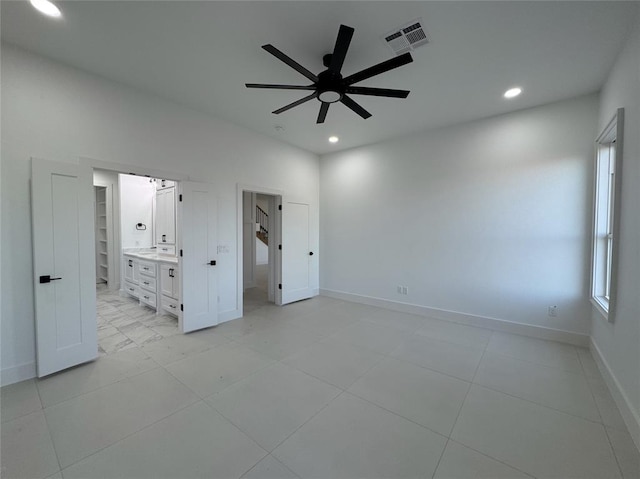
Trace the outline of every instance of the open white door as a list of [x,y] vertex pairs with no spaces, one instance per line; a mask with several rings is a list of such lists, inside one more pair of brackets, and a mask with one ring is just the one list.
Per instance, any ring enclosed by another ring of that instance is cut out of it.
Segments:
[[180,295],[182,306],[179,321],[180,330],[185,333],[213,326],[218,324],[217,253],[217,202],[212,185],[207,184],[183,181],[180,185],[180,193],[178,205],[178,229],[180,236],[179,250],[180,274],[181,280]]
[[94,245],[93,176],[91,167],[32,159],[32,203],[33,249],[37,366],[38,378],[95,359],[97,355],[97,338]]
[[301,202],[291,202],[286,200],[282,202],[281,221],[282,234],[281,279],[282,288],[281,295],[281,305],[309,298],[313,295],[310,279],[310,264],[313,253],[310,249],[309,234],[309,205]]

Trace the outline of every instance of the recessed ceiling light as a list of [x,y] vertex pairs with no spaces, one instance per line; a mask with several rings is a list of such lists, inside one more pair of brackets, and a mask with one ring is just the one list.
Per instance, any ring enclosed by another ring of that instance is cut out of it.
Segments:
[[332,136],[328,138],[328,141],[331,143],[337,143],[339,140],[340,139],[336,136]]
[[60,17],[61,13],[58,7],[48,0],[30,0],[31,5],[39,11],[44,14],[51,17]]
[[514,98],[518,96],[522,93],[522,89],[518,87],[514,87],[506,91],[503,96],[508,99]]

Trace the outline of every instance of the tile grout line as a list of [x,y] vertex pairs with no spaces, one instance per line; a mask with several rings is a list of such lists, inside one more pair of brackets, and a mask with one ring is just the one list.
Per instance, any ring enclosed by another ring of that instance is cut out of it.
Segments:
[[62,469],[58,452],[51,432],[51,428],[48,421],[44,406],[43,405],[38,384],[37,377],[34,380],[39,399],[40,401],[41,409],[47,428],[48,435],[53,449],[56,456],[56,460],[58,464],[58,472],[61,473]]
[[80,459],[68,465],[63,469],[59,470],[61,472],[105,450],[114,446],[138,433],[139,433],[162,421],[171,417],[186,409],[204,401],[198,398],[195,402],[188,404],[165,416],[123,437],[112,443],[107,445]]
[[424,429],[428,430],[428,431],[449,440],[449,438],[447,435],[437,431],[428,426],[419,423],[396,412],[390,410],[385,407],[378,404],[368,399],[362,397],[345,389],[344,393],[366,402],[371,405],[375,407],[383,410],[391,414],[409,422]]
[[[590,380],[586,379],[592,399],[596,405],[596,409],[601,420],[601,424],[604,430],[606,438],[614,458],[620,474],[620,478],[624,478],[624,475],[621,464],[612,441],[610,435],[599,407],[597,402],[595,398],[595,394],[592,387]],[[585,377],[587,377],[585,365],[579,353],[578,355],[579,361]]]
[[[88,390],[76,395],[67,398],[61,401],[45,406],[43,404],[42,409],[45,410],[60,405],[68,401],[79,398],[87,394],[93,393],[101,390],[105,388],[113,385],[118,384],[128,379],[134,378],[141,375],[152,371],[162,366],[150,357],[145,358],[153,362],[156,366],[146,370],[142,371],[136,373],[131,375],[125,376],[115,381],[103,385],[93,389]],[[94,362],[100,360],[100,358],[96,358],[95,360],[88,363],[84,363],[80,365],[80,367]],[[67,372],[64,370],[59,372],[62,373]]]
[[[463,408],[467,400],[469,394],[473,386],[478,384],[474,382],[483,359],[486,352],[487,352],[489,344],[489,340],[484,349],[481,357],[477,365],[472,379],[464,399],[461,405],[455,420],[448,437],[447,445],[451,441],[473,450],[478,453],[484,456],[507,466],[531,476],[531,474],[522,471],[518,468],[504,462],[499,459],[493,457],[469,447],[451,438],[456,425],[458,421]],[[434,474],[435,477],[435,471]]]
[[444,447],[439,457],[435,467],[432,476],[431,474],[431,479],[434,479],[437,472],[440,464],[448,445],[450,441],[450,437],[447,437]]
[[459,441],[450,438],[450,442],[454,443],[471,450],[487,458],[509,467],[530,477],[534,479],[538,479],[536,475],[535,477],[532,473],[524,471],[519,468],[514,466],[499,459],[493,457],[485,453],[467,445]]

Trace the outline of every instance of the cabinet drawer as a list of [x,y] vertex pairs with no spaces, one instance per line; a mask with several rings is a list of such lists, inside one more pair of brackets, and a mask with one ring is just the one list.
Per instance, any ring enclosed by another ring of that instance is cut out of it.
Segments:
[[139,287],[136,285],[127,281],[125,281],[124,285],[124,289],[127,293],[136,298],[139,298]]
[[150,292],[155,293],[156,293],[156,279],[145,275],[140,276],[139,287]]
[[141,275],[151,276],[151,277],[155,278],[156,276],[156,264],[152,262],[143,261],[139,261],[139,271]]
[[178,300],[171,298],[167,296],[163,295],[161,298],[161,305],[162,309],[172,314],[178,316],[179,306]]
[[170,245],[158,244],[157,246],[157,250],[158,254],[175,256],[176,252],[176,248],[175,245]]
[[144,290],[140,290],[139,295],[140,302],[152,307],[155,308],[157,307],[156,302],[156,294]]

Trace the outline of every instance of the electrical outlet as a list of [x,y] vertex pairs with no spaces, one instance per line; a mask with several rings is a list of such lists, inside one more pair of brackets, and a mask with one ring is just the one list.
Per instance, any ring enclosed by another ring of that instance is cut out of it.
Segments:
[[551,317],[557,317],[557,306],[553,305],[548,307],[548,316]]

